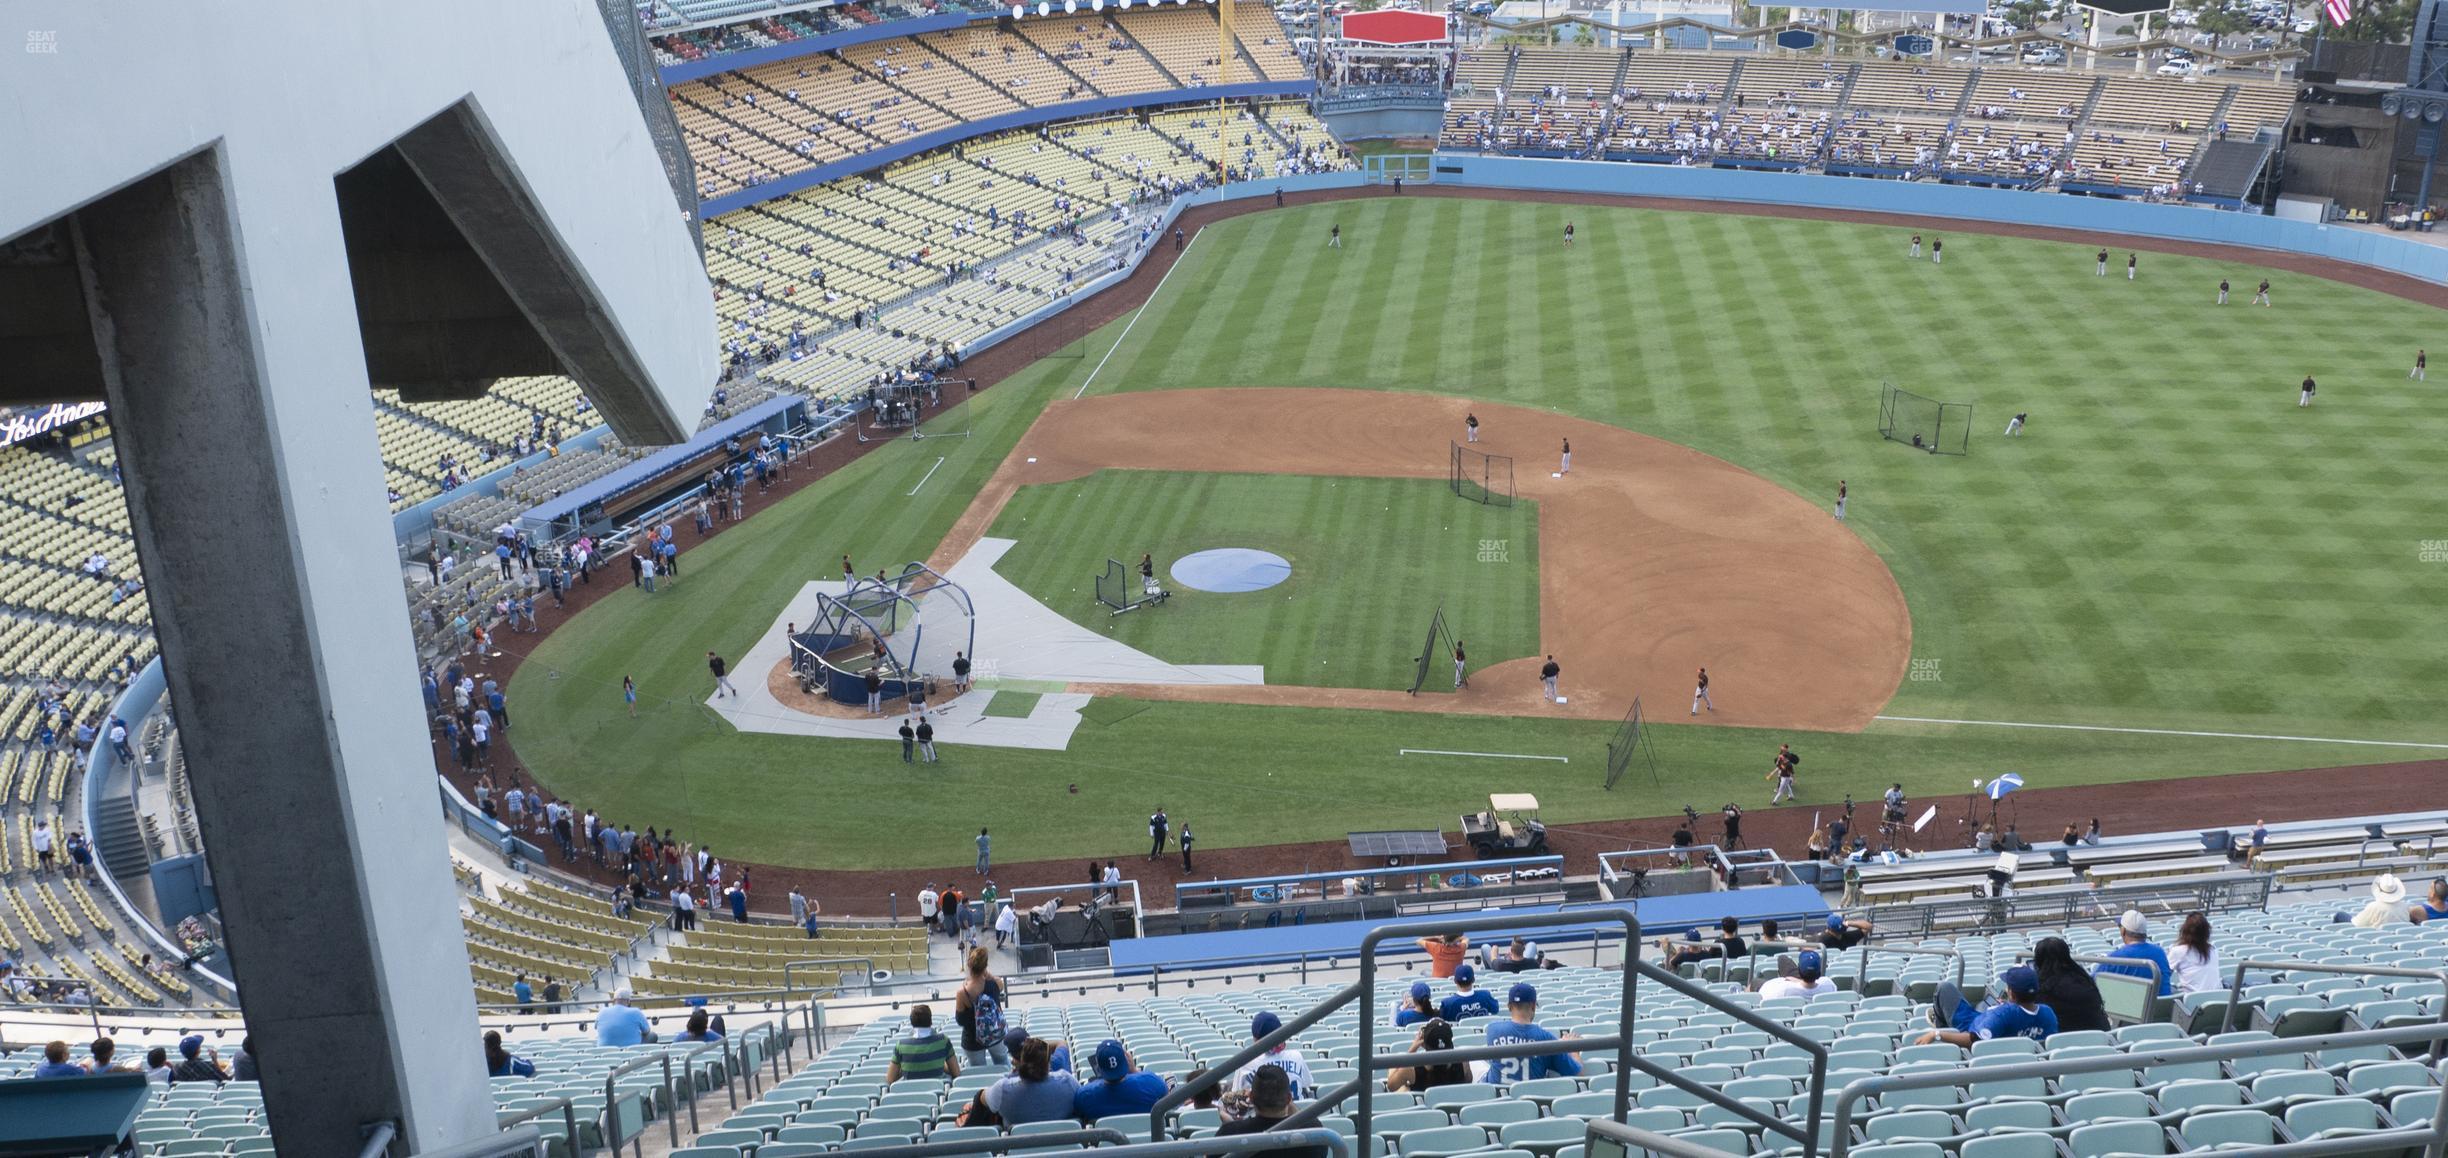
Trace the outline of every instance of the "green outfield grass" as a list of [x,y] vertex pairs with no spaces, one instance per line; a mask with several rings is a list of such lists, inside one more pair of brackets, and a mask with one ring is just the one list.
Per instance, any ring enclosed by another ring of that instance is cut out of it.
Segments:
[[[1107,470],[1078,481],[1021,488],[989,533],[1018,542],[996,569],[1046,605],[1159,659],[1182,664],[1262,664],[1268,682],[1337,687],[1409,689],[1430,617],[1438,605],[1482,662],[1534,654],[1539,636],[1536,504],[1497,507],[1456,501],[1443,480],[1223,474]],[[1293,564],[1292,578],[1266,591],[1203,593],[1173,582],[1162,567],[1185,554],[1212,547],[1246,547],[1274,552]],[[1117,617],[1095,602],[1093,580],[1111,557],[1123,562],[1134,590],[1139,552],[1153,553],[1173,598],[1164,605]]]
[[[1560,410],[1693,445],[1823,502],[1848,479],[1853,525],[1894,569],[1914,612],[1916,675],[1887,710],[1896,715],[2440,742],[2448,707],[2448,562],[2425,562],[2426,541],[2448,540],[2430,464],[2448,431],[2448,385],[2406,381],[2414,346],[2437,343],[2440,311],[2276,271],[2274,309],[2243,305],[2264,270],[2146,254],[2139,283],[2091,277],[2093,247],[1947,233],[1947,265],[1905,261],[1903,231],[1847,224],[1438,198],[1335,203],[1241,217],[1210,228],[1095,379],[1090,391],[1245,385],[1353,386],[1442,392]],[[627,823],[671,825],[733,857],[834,868],[966,863],[976,824],[990,817],[1002,861],[1120,853],[1155,802],[1193,820],[1206,847],[1335,837],[1354,824],[1446,822],[1493,787],[1535,789],[1559,824],[1765,797],[1765,755],[1786,738],[1811,754],[1805,801],[1872,794],[1894,778],[1928,798],[2008,767],[2042,787],[2422,757],[2437,751],[2254,740],[1884,724],[1863,735],[1795,735],[1679,725],[1657,730],[1666,780],[1597,791],[1605,726],[1547,721],[1097,700],[1069,753],[946,748],[946,762],[913,780],[894,746],[739,734],[703,711],[706,648],[737,655],[791,594],[848,550],[865,567],[925,557],[1044,404],[1073,394],[1123,333],[1121,321],[973,400],[975,438],[893,444],[687,555],[681,581],[651,598],[624,589],[541,642],[512,685],[519,755],[550,788]],[[1979,406],[1971,456],[1933,459],[1876,437],[1878,382]],[[1569,766],[1396,756],[1402,746],[1569,755]],[[639,679],[641,718],[627,719],[618,692],[624,673]],[[2298,410],[2294,385],[2308,371],[2323,385],[2316,407]],[[2016,409],[2033,415],[2024,439],[1997,434]],[[2241,290],[2223,310],[2210,304],[2221,275]],[[1347,247],[1321,248],[1338,221]],[[1580,243],[1557,245],[1569,217]]]

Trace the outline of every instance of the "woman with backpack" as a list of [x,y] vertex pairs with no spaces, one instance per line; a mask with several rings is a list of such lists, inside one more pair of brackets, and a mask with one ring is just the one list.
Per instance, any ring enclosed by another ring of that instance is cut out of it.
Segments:
[[1005,1041],[1004,990],[1001,980],[988,970],[989,953],[981,947],[972,949],[967,959],[968,977],[956,996],[955,1019],[962,1032],[962,1043],[968,1065],[974,1067],[986,1064],[1008,1065],[1010,1058]]

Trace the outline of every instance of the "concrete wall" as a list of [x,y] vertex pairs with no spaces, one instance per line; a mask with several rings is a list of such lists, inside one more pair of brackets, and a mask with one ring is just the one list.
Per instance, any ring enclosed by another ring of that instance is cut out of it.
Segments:
[[2293,252],[2345,261],[2448,285],[2448,249],[2378,233],[2291,221],[2239,212],[2033,192],[1784,173],[1438,153],[1435,183],[1849,209],[1927,217],[2022,224]]

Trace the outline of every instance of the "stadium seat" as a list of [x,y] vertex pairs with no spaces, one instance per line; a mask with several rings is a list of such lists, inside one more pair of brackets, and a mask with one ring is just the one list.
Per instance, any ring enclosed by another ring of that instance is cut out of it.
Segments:
[[1963,1139],[1957,1150],[1958,1158],[2058,1158],[2058,1143],[2045,1132],[2018,1132]]
[[2300,1103],[2287,1108],[2283,1120],[2286,1131],[2297,1140],[2320,1140],[2381,1131],[2391,1127],[2378,1105],[2361,1098],[2339,1098]]
[[1490,1148],[1487,1131],[1479,1127],[1458,1125],[1404,1132],[1396,1138],[1397,1152],[1404,1158],[1442,1158]]

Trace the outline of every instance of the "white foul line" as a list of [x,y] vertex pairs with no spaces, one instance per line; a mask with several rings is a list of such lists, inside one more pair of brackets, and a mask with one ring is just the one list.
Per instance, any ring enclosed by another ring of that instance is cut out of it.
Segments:
[[1403,748],[1398,750],[1398,755],[1429,755],[1540,760],[1569,763],[1569,757],[1548,755],[1500,753],[1486,752]]
[[914,496],[925,484],[946,460],[946,457],[939,457],[937,461],[905,497]]
[[2262,734],[2025,722],[1949,719],[1878,715],[1874,720],[1934,724],[1988,726],[2030,729],[2063,730],[2110,733],[2281,741],[2364,746],[2410,748],[2448,751],[2448,744],[2270,734]]
[[1186,259],[1187,248],[1192,247],[1203,233],[1203,227],[1200,234],[1193,235],[1173,263],[1166,271],[1149,297],[1134,314],[1122,333],[1074,395],[1074,401],[1082,396],[1102,368],[1127,337],[1139,318],[1160,293],[1170,276]]

